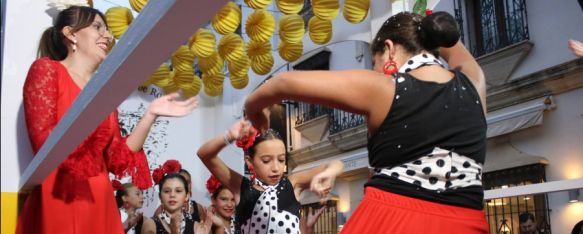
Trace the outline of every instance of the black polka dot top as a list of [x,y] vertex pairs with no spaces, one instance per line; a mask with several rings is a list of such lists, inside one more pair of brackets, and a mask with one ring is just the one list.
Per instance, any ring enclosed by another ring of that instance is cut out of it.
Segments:
[[[164,227],[162,223],[163,221],[158,217],[154,217],[153,220],[155,222],[156,230],[156,234],[170,234]],[[185,219],[185,228],[182,234],[194,234],[194,221],[191,219]]]
[[296,200],[293,187],[287,177],[283,177],[277,185],[264,191],[260,191],[253,187],[252,183],[248,178],[243,178],[240,193],[240,201],[236,209],[236,213],[234,222],[235,228],[235,233],[247,234],[248,233],[299,233],[299,217],[300,203]]
[[[441,168],[438,161],[424,160],[430,158],[435,149],[443,149],[453,152],[458,158],[467,159],[472,162],[470,170],[476,165],[474,178],[481,177],[481,169],[479,165],[483,165],[485,157],[487,124],[478,93],[469,79],[458,70],[454,70],[454,78],[447,82],[441,83],[420,80],[407,73],[398,73],[395,79],[396,90],[392,105],[386,118],[374,135],[370,136],[368,141],[369,163],[375,169],[385,168],[404,167],[390,173],[394,176],[379,174],[375,174],[365,186],[373,186],[390,192],[437,202],[478,209],[482,209],[483,189],[481,185],[468,184],[468,186],[460,185],[455,189],[444,189],[428,190],[418,181],[404,181],[399,178],[399,172],[408,177],[429,175]],[[438,183],[435,178],[427,177],[427,186]],[[407,170],[407,163],[411,166],[418,166],[419,170]],[[445,172],[443,177],[449,181],[451,171]],[[444,184],[443,188],[449,188],[450,184]]]

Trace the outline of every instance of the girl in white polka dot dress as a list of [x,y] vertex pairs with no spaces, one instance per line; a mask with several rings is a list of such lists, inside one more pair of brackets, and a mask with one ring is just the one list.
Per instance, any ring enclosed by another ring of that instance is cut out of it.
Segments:
[[[323,198],[329,193],[334,183],[335,177],[343,171],[343,163],[337,160],[310,170],[297,173],[288,176],[284,175],[286,157],[285,146],[278,134],[272,130],[258,134],[248,121],[241,120],[236,123],[223,135],[218,136],[201,146],[197,154],[213,175],[234,194],[237,205],[235,219],[235,233],[301,233],[299,216],[300,204],[298,200],[302,191],[309,188]],[[244,149],[245,155],[245,161],[249,169],[255,173],[256,177],[250,180],[230,168],[217,156],[222,149],[233,141],[237,141],[237,145]]]

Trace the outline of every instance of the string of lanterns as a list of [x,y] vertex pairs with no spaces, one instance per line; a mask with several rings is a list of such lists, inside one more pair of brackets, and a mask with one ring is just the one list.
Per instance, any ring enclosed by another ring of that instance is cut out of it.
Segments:
[[[274,64],[273,47],[270,41],[277,27],[280,39],[277,49],[280,57],[287,62],[296,61],[303,53],[303,37],[306,32],[304,18],[298,14],[304,7],[304,0],[275,0],[276,7],[283,14],[277,23],[275,18],[269,10],[264,10],[273,0],[244,0],[244,4],[255,10],[246,18],[244,29],[250,40],[246,43],[236,31],[242,24],[242,14],[240,6],[231,1],[221,8],[211,20],[212,29],[200,28],[190,37],[187,44],[179,47],[172,55],[170,64],[164,63],[145,81],[143,85],[155,85],[161,88],[166,92],[173,92],[179,90],[186,96],[194,96],[199,94],[201,87],[208,96],[217,96],[222,94],[225,76],[224,71],[225,63],[227,68],[230,84],[237,89],[244,89],[249,82],[248,73],[250,69],[258,75],[265,75],[271,72]],[[332,21],[336,18],[340,10],[339,0],[310,0],[314,14],[307,23],[307,32],[310,38],[315,44],[324,45],[332,39],[333,33]],[[114,7],[107,10],[105,16],[110,29],[116,39],[121,38],[133,20],[132,10],[125,7]],[[342,11],[346,21],[355,24],[362,22],[367,16],[370,5],[370,0],[345,0]],[[128,0],[133,11],[140,12],[149,0]],[[202,72],[201,78],[195,74],[197,70]],[[218,42],[214,32],[220,35]]]

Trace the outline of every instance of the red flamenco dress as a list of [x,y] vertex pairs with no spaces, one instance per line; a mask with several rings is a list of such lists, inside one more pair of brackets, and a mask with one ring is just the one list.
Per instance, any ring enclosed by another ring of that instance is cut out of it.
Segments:
[[[126,144],[126,139],[122,137],[119,129],[117,112],[113,111],[41,184],[37,186],[28,197],[19,218],[16,233],[97,233],[110,234],[123,233],[119,211],[117,207],[108,173],[111,172],[118,177],[128,175],[133,177],[132,182],[141,189],[151,188],[152,183],[146,157],[143,151],[132,152]],[[59,121],[81,91],[61,63],[47,58],[40,58],[33,63],[28,73],[23,92],[25,116],[30,140],[35,154],[36,154]]]

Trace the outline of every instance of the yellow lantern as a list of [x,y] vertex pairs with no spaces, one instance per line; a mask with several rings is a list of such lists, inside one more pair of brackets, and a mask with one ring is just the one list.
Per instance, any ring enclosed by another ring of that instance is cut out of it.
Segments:
[[274,59],[271,53],[269,53],[264,55],[255,57],[256,58],[251,59],[251,68],[253,72],[259,75],[265,75],[269,73],[271,71],[274,64]]
[[106,20],[110,30],[115,38],[118,39],[123,35],[133,20],[133,16],[130,9],[123,7],[112,7],[107,10],[105,14]]
[[198,94],[200,91],[202,84],[201,78],[195,75],[193,80],[190,84],[180,85],[179,84],[180,89],[182,89],[184,96],[187,98],[198,95]]
[[179,47],[177,51],[174,52],[171,59],[172,61],[173,66],[175,70],[184,71],[192,71],[192,68],[194,60],[194,55],[187,46],[184,45]]
[[318,17],[314,16],[309,20],[308,25],[309,35],[311,39],[315,44],[319,44],[320,45],[328,43],[332,37],[333,32],[332,27],[332,22],[328,20],[323,20]]
[[203,58],[209,57],[215,50],[216,39],[213,32],[205,28],[197,29],[197,32],[193,35],[189,41],[189,47],[190,49],[196,57]]
[[263,10],[257,10],[248,16],[245,26],[245,30],[251,39],[257,41],[267,41],[272,36],[275,29],[275,20],[272,14],[267,11]]
[[304,0],[276,0],[276,4],[278,9],[283,13],[286,14],[297,14],[304,6]]
[[303,44],[301,41],[298,43],[289,43],[284,41],[280,41],[278,49],[279,54],[281,58],[288,62],[292,62],[300,58],[303,52]]
[[238,5],[233,2],[229,1],[213,18],[211,23],[213,28],[220,34],[224,35],[235,32],[241,21],[242,13],[241,15],[241,10]]
[[236,60],[240,58],[244,55],[244,41],[239,35],[234,33],[230,33],[222,37],[219,42],[218,51],[219,55],[224,59],[228,61],[232,61]]
[[343,13],[345,19],[349,22],[355,24],[362,22],[367,16],[369,10],[370,4],[370,0],[346,0],[344,4]]
[[321,19],[326,20],[332,20],[338,15],[339,11],[339,4],[338,0],[312,0],[312,4],[314,15],[315,15]]
[[210,56],[206,58],[199,58],[199,61],[198,66],[203,73],[214,74],[220,73],[221,75],[223,72],[224,62],[220,57],[217,52],[215,52]]
[[143,85],[145,86],[149,86],[151,84],[156,84],[154,83],[161,80],[165,80],[165,79],[170,77],[170,68],[168,64],[164,63],[159,66],[159,67],[146,81]]
[[147,4],[148,0],[129,0],[130,4],[130,5],[134,11],[139,12],[137,13],[141,12],[141,11],[146,4]]
[[272,0],[244,0],[245,3],[250,7],[254,9],[263,9],[272,2],[270,1]]
[[291,15],[285,15],[281,17],[279,23],[279,27],[280,33],[279,33],[281,40],[291,43],[296,43],[301,41],[305,32],[304,21],[302,17],[296,14]]

